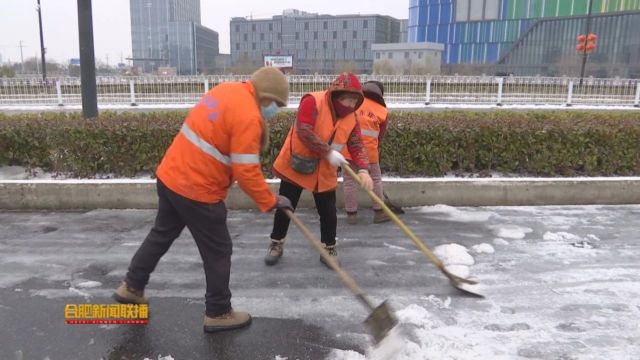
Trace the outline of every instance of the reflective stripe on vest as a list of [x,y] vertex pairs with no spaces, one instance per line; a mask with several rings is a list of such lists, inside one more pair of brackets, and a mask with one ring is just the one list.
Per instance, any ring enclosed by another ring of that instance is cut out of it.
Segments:
[[260,164],[260,159],[258,154],[241,154],[233,153],[229,156],[224,155],[215,147],[199,137],[190,129],[186,123],[184,123],[181,129],[181,131],[189,141],[197,147],[217,160],[230,167],[231,163],[244,164]]
[[258,154],[244,154],[232,153],[230,157],[231,158],[231,162],[237,164],[258,164],[260,163],[260,159]]
[[345,145],[346,144],[340,144],[332,143],[330,146],[332,150],[337,150],[335,151],[341,152]]
[[362,135],[369,137],[377,138],[379,135],[379,131],[369,130],[365,129],[362,129],[361,132]]
[[181,131],[189,141],[204,152],[210,155],[222,163],[228,166],[231,166],[231,161],[229,157],[220,153],[220,151],[212,145],[202,139],[195,133],[190,129],[186,123],[183,123]]

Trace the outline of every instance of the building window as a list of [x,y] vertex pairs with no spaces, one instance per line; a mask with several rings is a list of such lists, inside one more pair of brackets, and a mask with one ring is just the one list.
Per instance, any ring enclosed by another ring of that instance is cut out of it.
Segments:
[[363,28],[366,29],[368,28],[368,20],[363,20]]
[[273,48],[273,44],[271,41],[269,44],[269,49],[272,50]]
[[378,53],[380,52],[376,53],[376,59],[380,59],[380,53]]
[[347,29],[347,21],[345,21],[347,20],[343,21],[343,29]]
[[410,54],[409,52],[405,52],[404,54],[404,58],[407,59],[409,59],[410,55]]
[[256,42],[252,43],[252,50],[256,50],[256,43],[254,43]]
[[255,32],[256,30],[256,25],[254,24],[252,24],[252,31]]
[[269,31],[273,31],[273,24],[271,23],[269,23],[268,27]]
[[323,41],[323,49],[327,49],[327,41]]
[[309,30],[309,24],[310,23],[306,22],[304,24],[304,30]]
[[328,23],[329,22],[325,21],[323,23],[323,29],[326,30],[328,29]]
[[277,39],[280,40],[282,39],[282,34],[280,33],[277,34]]
[[355,39],[357,38],[357,31],[354,30],[352,34],[354,40]]
[[299,32],[296,32],[295,37],[296,40],[299,40]]
[[240,26],[238,25],[235,26],[235,31],[238,32],[240,32]]
[[422,59],[423,55],[423,52],[418,52],[418,58],[421,59]]
[[362,43],[362,47],[363,49],[367,49],[368,45],[368,43],[365,39]]
[[393,57],[393,53],[392,52],[388,52],[387,57],[388,55],[388,59],[392,59]]
[[264,41],[264,33],[260,33],[260,40],[263,41]]
[[337,31],[333,31],[333,39],[337,39]]
[[240,50],[240,44],[238,43],[236,43],[236,50]]
[[457,22],[461,22],[483,20],[495,20],[499,18],[500,8],[501,1],[497,0],[455,0],[455,19]]
[[306,40],[304,43],[304,49],[307,50],[308,48],[308,43]]
[[248,41],[248,34],[244,33],[246,34],[243,34],[243,39],[244,41]]
[[347,48],[347,41],[343,41],[342,44],[342,48],[345,49]]
[[314,32],[314,40],[317,40],[318,38],[318,32],[316,32],[318,31]]

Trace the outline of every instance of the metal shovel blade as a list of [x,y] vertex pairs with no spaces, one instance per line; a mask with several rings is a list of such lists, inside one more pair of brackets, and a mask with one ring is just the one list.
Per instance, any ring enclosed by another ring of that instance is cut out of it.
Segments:
[[466,295],[479,298],[483,298],[486,297],[475,290],[473,286],[478,284],[477,281],[469,279],[462,278],[458,276],[453,274],[447,270],[443,267],[442,269],[444,274],[448,277],[452,286]]
[[386,301],[373,309],[371,313],[364,322],[373,337],[374,343],[377,344],[384,339],[387,335],[398,323],[397,319]]
[[385,192],[383,192],[384,202],[387,207],[395,214],[405,214],[405,211],[400,207],[392,203],[389,198]]

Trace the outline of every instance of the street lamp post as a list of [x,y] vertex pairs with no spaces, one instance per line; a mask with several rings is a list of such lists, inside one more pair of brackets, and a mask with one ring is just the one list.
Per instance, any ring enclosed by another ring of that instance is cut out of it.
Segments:
[[82,107],[84,119],[94,118],[98,116],[97,97],[94,47],[92,13],[92,0],[77,0],[79,40],[81,78]]
[[[589,37],[590,31],[591,19],[593,0],[589,0],[588,12],[587,17],[586,24],[586,28],[585,35]],[[580,86],[582,86],[588,54],[586,50],[583,53],[580,78]]]
[[42,22],[41,9],[40,0],[37,0],[37,8],[39,23],[39,28],[40,42],[41,52],[42,72],[43,80],[46,81],[46,69],[45,50],[43,36],[43,29]]

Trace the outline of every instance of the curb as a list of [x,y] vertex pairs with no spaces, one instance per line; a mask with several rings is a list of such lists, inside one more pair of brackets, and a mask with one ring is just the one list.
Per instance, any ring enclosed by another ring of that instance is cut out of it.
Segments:
[[[539,205],[640,204],[640,177],[628,178],[546,178],[456,179],[384,179],[385,191],[395,205],[406,207],[442,204],[453,206],[508,206]],[[0,181],[0,209],[9,210],[70,210],[107,208],[112,209],[152,209],[157,207],[157,199],[154,180],[124,180],[62,180],[58,181],[38,180],[30,181],[12,180]],[[256,209],[255,205],[235,184],[230,191],[226,201],[228,209]],[[313,197],[305,190],[298,207],[309,208],[314,206]],[[364,192],[359,191],[359,202],[362,207],[369,208],[371,201]],[[343,207],[341,183],[337,193],[337,207]],[[275,193],[278,189],[278,181],[269,181],[269,185]]]

